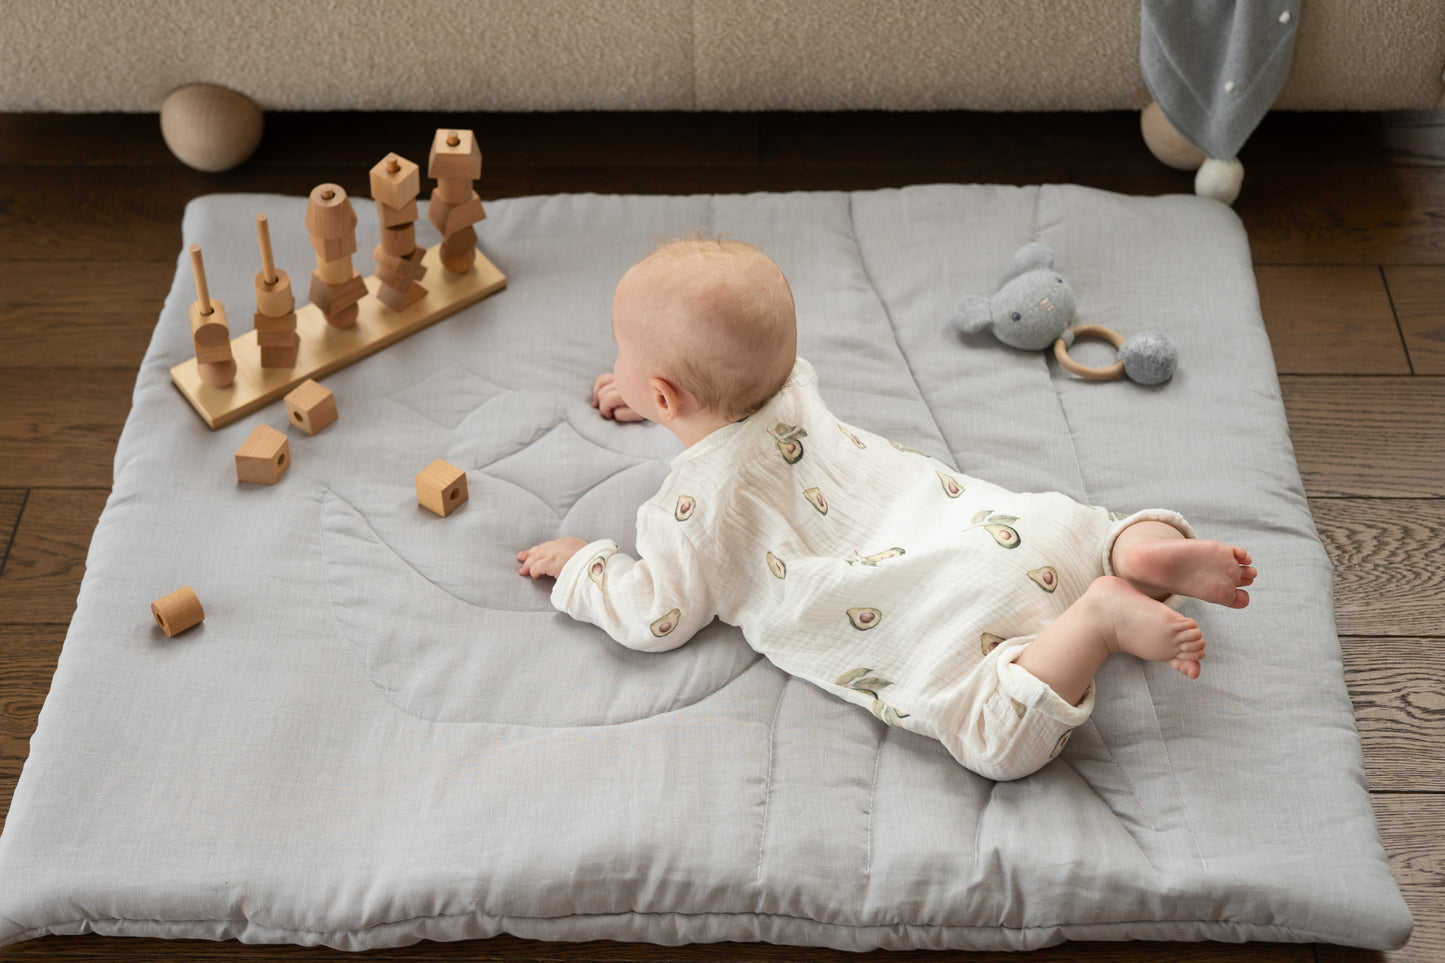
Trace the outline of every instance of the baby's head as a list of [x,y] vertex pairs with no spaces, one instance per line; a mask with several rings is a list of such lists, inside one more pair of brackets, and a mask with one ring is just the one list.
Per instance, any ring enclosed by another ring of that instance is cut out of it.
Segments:
[[[738,241],[691,238],[666,243],[626,272],[616,290],[613,309],[614,334],[619,346],[619,365],[665,379],[689,395],[701,409],[736,421],[758,410],[783,386],[794,366],[796,353],[796,320],[791,289],[778,267],[757,247]],[[626,395],[625,372],[618,370],[619,385]]]

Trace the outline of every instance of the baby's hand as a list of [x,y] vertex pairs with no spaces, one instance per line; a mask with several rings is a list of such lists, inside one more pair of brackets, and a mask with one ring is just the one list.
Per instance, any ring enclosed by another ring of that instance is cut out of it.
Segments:
[[588,543],[582,539],[573,537],[565,537],[540,544],[518,553],[517,558],[522,564],[519,574],[537,579],[543,576],[556,578],[569,560]]
[[608,372],[599,376],[595,381],[592,394],[592,405],[598,408],[602,417],[622,422],[634,422],[646,420],[642,416],[626,405],[616,387],[614,373]]

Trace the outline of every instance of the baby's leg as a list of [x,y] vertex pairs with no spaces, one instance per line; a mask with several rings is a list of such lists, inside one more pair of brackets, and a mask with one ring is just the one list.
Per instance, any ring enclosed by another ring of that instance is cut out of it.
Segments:
[[1093,581],[1084,594],[1031,641],[1014,663],[1051,687],[1058,696],[1075,705],[1083,698],[1092,679],[1108,654],[1126,652],[1151,661],[1165,662],[1192,679],[1198,678],[1206,644],[1196,622],[1157,600],[1142,593],[1121,578],[1104,575]]
[[1249,604],[1249,594],[1242,588],[1253,583],[1258,574],[1248,553],[1244,549],[1215,542],[1187,538],[1174,526],[1159,521],[1143,520],[1130,525],[1119,534],[1112,549],[1110,560],[1115,573],[1145,594],[1157,598],[1178,594],[1234,608],[1242,608]]

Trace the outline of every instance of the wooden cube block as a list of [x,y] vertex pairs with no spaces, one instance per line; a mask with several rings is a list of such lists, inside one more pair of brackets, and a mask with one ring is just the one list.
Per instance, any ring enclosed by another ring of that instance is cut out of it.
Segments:
[[308,233],[314,237],[327,238],[340,238],[353,233],[357,224],[357,218],[344,189],[335,183],[323,183],[314,188],[310,195],[304,222]]
[[308,379],[285,396],[284,401],[292,422],[310,435],[314,435],[338,419],[338,415],[333,393],[312,379]]
[[309,292],[310,300],[327,316],[344,310],[354,305],[368,293],[365,283],[359,274],[353,273],[344,283],[333,285],[324,281],[318,273],[313,273]]
[[261,347],[294,347],[299,345],[300,341],[299,334],[293,329],[286,329],[274,330],[257,328],[256,333],[257,344]]
[[289,442],[287,436],[266,424],[260,423],[234,455],[238,482],[270,485],[275,483],[288,468],[290,461]]
[[379,288],[377,296],[379,301],[395,311],[401,311],[425,297],[428,293],[426,288],[414,282],[408,282],[405,287],[391,287],[383,285]]
[[295,345],[287,347],[260,346],[260,363],[262,368],[290,369],[295,367],[299,354],[299,336]]
[[402,206],[394,206],[377,201],[376,206],[379,222],[383,228],[399,226],[415,222],[419,215],[417,200],[413,198]]
[[434,178],[444,177],[474,180],[480,176],[482,165],[482,155],[473,132],[469,130],[442,128],[437,130],[429,153],[428,176]]
[[264,278],[264,271],[257,274],[254,283],[257,299],[257,313],[270,316],[284,316],[294,309],[294,297],[289,276],[284,270],[276,269],[277,280],[269,285]]
[[445,238],[485,218],[483,206],[478,194],[474,190],[466,200],[459,204],[451,204],[443,200],[438,193],[433,193],[428,206],[428,219]]
[[370,170],[371,195],[377,202],[396,207],[401,207],[418,196],[420,189],[420,172],[419,165],[391,152]]
[[437,459],[414,477],[418,501],[420,505],[444,518],[469,499],[465,472],[441,459]]
[[268,331],[294,331],[296,327],[296,314],[294,310],[282,315],[274,316],[258,313],[253,316],[254,327],[257,332]]
[[205,616],[203,608],[196,593],[187,585],[151,603],[151,612],[157,623],[168,638],[172,637],[202,622]]

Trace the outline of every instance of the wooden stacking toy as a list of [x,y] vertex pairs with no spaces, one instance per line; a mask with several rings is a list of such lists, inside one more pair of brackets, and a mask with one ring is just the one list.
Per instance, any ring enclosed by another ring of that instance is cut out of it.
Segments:
[[357,218],[344,189],[333,183],[323,183],[312,190],[305,217],[305,224],[316,254],[317,267],[311,278],[309,293],[310,301],[320,310],[328,324],[338,328],[349,328],[355,324],[358,316],[357,302],[369,292],[363,280],[352,266],[351,256],[357,249],[355,230]]
[[200,244],[192,244],[190,250],[194,277],[197,289],[197,300],[191,304],[189,312],[198,373],[202,382],[213,387],[226,387],[234,380],[237,368],[232,351],[229,330],[223,306],[219,300],[210,298]]
[[392,152],[370,170],[370,182],[381,231],[381,242],[374,250],[373,257],[377,264],[375,275],[380,284],[377,294],[379,301],[399,312],[424,297],[428,291],[418,283],[427,272],[422,260],[427,251],[416,245],[414,223],[418,215],[417,197],[420,191],[420,173],[418,165]]
[[297,333],[294,299],[289,274],[275,267],[266,214],[259,214],[257,218],[257,229],[262,261],[262,271],[255,276],[254,283],[257,306],[254,323],[262,368],[290,368],[295,366],[299,350],[300,339]]
[[472,184],[481,175],[482,155],[472,130],[437,129],[429,155],[428,177],[437,178],[437,187],[431,196],[428,208],[428,219],[443,236],[441,259],[446,271],[462,273],[470,269],[475,257],[476,231],[470,226],[486,217],[479,195]]

